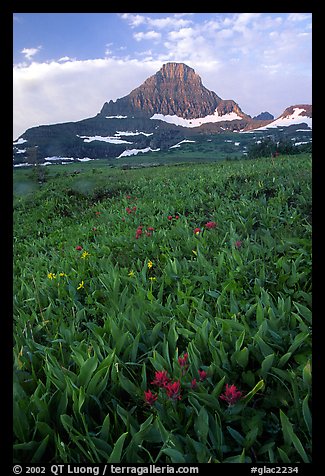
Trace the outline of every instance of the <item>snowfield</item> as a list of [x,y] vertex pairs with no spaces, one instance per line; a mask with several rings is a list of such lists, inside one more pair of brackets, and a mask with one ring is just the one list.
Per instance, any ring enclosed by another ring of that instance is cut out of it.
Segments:
[[160,120],[169,123],[174,124],[180,126],[192,128],[194,127],[198,127],[203,124],[208,123],[213,123],[225,121],[242,120],[242,117],[238,116],[237,114],[233,112],[220,116],[216,110],[213,115],[208,115],[202,118],[186,119],[173,115],[154,114],[150,119]]
[[136,155],[139,153],[155,152],[160,150],[160,148],[156,149],[152,149],[149,147],[142,149],[128,149],[121,153],[117,158],[125,157],[129,156]]
[[78,138],[84,139],[84,142],[100,141],[115,144],[132,144],[132,142],[127,141],[123,140],[119,137],[112,137],[108,136],[106,137],[95,135],[97,136],[81,136],[77,135]]
[[259,131],[266,130],[270,128],[282,127],[286,127],[295,124],[306,123],[308,127],[312,128],[312,118],[305,116],[300,115],[301,113],[305,111],[305,109],[299,108],[294,108],[294,110],[293,114],[286,116],[281,116],[277,119],[265,126],[254,129]]

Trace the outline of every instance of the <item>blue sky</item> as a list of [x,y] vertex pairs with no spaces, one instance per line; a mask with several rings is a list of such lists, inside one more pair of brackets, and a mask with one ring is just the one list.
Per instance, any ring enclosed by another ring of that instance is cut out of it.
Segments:
[[14,70],[13,77],[14,111],[13,138],[15,139],[28,128],[37,125],[78,120],[96,115],[105,101],[125,96],[168,61],[183,62],[194,68],[201,77],[203,84],[224,99],[234,99],[245,112],[253,116],[268,109],[276,118],[288,106],[301,103],[312,103],[311,83],[312,77],[312,13],[81,13],[18,13],[13,14],[13,56]]

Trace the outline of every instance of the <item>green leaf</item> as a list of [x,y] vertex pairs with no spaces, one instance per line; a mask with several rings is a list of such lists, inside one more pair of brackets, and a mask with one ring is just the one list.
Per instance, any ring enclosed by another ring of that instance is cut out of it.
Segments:
[[108,413],[105,418],[102,425],[100,432],[100,438],[105,441],[108,441],[109,437],[110,429],[110,417],[109,413]]
[[296,308],[301,316],[307,321],[307,323],[311,325],[312,323],[312,313],[310,309],[309,309],[305,306],[296,302],[293,302],[293,304]]
[[301,443],[301,442],[297,436],[294,432],[293,427],[290,421],[286,415],[280,409],[280,417],[284,439],[285,443],[290,447],[292,443],[301,457],[303,461],[303,462],[307,463],[310,462],[308,457]]
[[270,369],[273,363],[274,357],[274,353],[272,353],[265,357],[262,363],[261,368],[261,376],[264,378],[266,378],[266,376]]
[[139,388],[126,377],[123,375],[121,371],[118,374],[119,382],[122,388],[132,396],[135,397],[141,393],[142,393]]
[[49,439],[50,435],[47,435],[44,439],[40,444],[36,451],[31,459],[31,463],[36,463],[40,461],[46,449]]
[[304,367],[303,370],[303,381],[306,387],[309,388],[311,387],[312,381],[312,374],[310,361],[308,361]]
[[109,463],[120,463],[121,461],[121,456],[124,444],[125,439],[128,434],[128,432],[124,432],[118,439],[115,444],[112,452],[109,457],[107,461]]
[[246,446],[245,445],[245,439],[238,431],[234,429],[229,426],[226,427],[228,431],[235,441],[242,447]]
[[237,352],[235,352],[234,357],[235,361],[243,368],[246,368],[249,358],[249,351],[247,347],[244,347],[243,349]]
[[258,391],[263,389],[264,387],[264,380],[260,380],[250,392],[244,396],[242,401],[246,404],[245,405],[249,402]]
[[97,367],[98,363],[97,355],[92,357],[86,360],[80,369],[80,374],[79,372],[77,383],[81,386],[86,387],[90,380]]
[[186,461],[184,457],[178,450],[171,448],[165,448],[161,451],[170,457],[172,463],[185,463]]
[[87,394],[96,396],[98,398],[105,389],[107,385],[109,373],[109,368],[105,367],[96,371],[96,372],[93,376],[89,382],[87,389]]
[[304,420],[306,424],[309,434],[312,435],[312,418],[308,403],[309,397],[309,395],[307,394],[303,401],[302,405],[302,409]]
[[292,464],[292,463],[291,459],[290,459],[285,451],[279,447],[277,449],[281,459],[284,463]]
[[207,440],[207,437],[209,429],[209,419],[208,414],[204,406],[201,406],[201,408],[194,424],[194,429],[200,441],[205,444]]
[[235,344],[235,349],[236,351],[240,351],[242,345],[245,337],[245,329],[244,329],[238,338]]

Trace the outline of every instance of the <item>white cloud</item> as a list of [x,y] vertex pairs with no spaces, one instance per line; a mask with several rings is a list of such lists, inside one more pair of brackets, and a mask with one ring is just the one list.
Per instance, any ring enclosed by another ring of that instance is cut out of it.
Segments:
[[23,50],[21,50],[21,53],[24,54],[25,58],[29,60],[31,60],[33,56],[34,56],[38,53],[41,48],[41,46],[36,47],[38,48],[23,48]]
[[154,31],[150,30],[152,31],[144,32],[140,32],[136,33],[133,35],[136,41],[149,40],[158,40],[161,38],[161,34],[158,32]]
[[133,89],[140,85],[149,76],[155,73],[162,65],[161,61],[153,60],[148,61],[142,60],[121,60],[109,58],[89,60],[41,63],[33,62],[29,64],[15,65],[13,72],[13,135],[14,139],[24,133],[26,129],[39,125],[75,121],[94,116],[99,112],[105,101],[115,100],[128,94]]

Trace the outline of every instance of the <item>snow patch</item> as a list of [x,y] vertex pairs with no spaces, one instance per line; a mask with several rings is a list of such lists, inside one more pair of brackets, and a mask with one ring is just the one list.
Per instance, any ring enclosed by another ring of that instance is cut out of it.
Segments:
[[153,133],[138,132],[139,131],[134,132],[128,131],[117,131],[115,134],[115,136],[130,136],[143,135],[148,137],[149,136],[153,135]]
[[22,138],[20,138],[15,142],[13,142],[13,145],[19,145],[24,143],[28,141],[27,140]]
[[119,119],[123,119],[127,118],[127,116],[117,115],[115,116],[107,116],[104,118],[111,119],[116,119],[114,118]]
[[161,150],[159,149],[161,148],[156,149],[152,149],[149,147],[142,149],[128,149],[121,153],[117,158],[125,157],[129,156],[136,155],[139,153],[154,152]]
[[118,137],[112,137],[108,136],[106,137],[95,135],[97,136],[81,136],[77,135],[77,137],[78,137],[85,140],[83,141],[88,143],[94,141],[99,141],[106,142],[114,144],[132,144],[132,142],[127,141],[123,140]]
[[273,121],[265,126],[254,129],[255,130],[259,131],[266,130],[270,128],[282,127],[286,127],[291,125],[303,123],[306,123],[308,127],[312,128],[312,118],[305,116],[299,115],[303,112],[305,112],[305,109],[299,108],[294,108],[293,113],[289,115],[285,116],[280,116],[277,120]]
[[78,158],[77,160],[81,162],[87,162],[93,160],[95,160],[90,158],[85,157],[83,158]]
[[242,120],[242,117],[238,116],[235,112],[233,112],[220,116],[217,110],[215,110],[214,114],[208,115],[204,117],[200,118],[189,119],[185,119],[176,115],[171,115],[155,114],[149,119],[161,120],[168,123],[174,124],[179,126],[192,128],[201,126],[202,124],[209,123],[213,123],[225,121]]
[[21,163],[19,164],[14,164],[13,167],[20,167],[31,166],[34,164],[26,163]]
[[195,143],[195,141],[193,140],[189,140],[185,139],[176,144],[170,147],[170,149],[173,148],[177,148],[181,146],[181,144],[186,143]]

